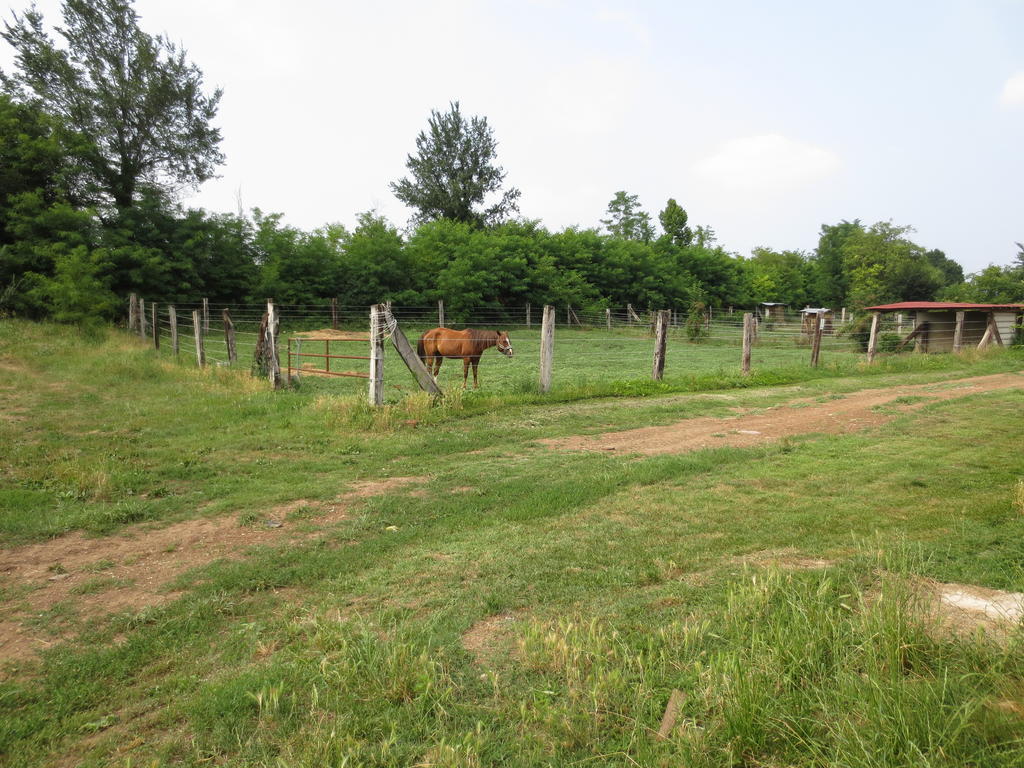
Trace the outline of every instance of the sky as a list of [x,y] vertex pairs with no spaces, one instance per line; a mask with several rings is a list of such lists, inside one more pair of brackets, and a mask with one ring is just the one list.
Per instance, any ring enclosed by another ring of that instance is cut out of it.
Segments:
[[[415,0],[391,2],[288,0],[135,0],[142,29],[183,44],[211,87],[225,89],[217,119],[227,160],[218,177],[185,196],[184,204],[219,212],[254,208],[284,214],[286,223],[308,230],[335,221],[352,228],[359,213],[373,209],[404,228],[411,214],[393,195],[388,184],[406,175],[405,160],[431,113],[458,99],[464,114],[486,116],[498,142],[498,161],[507,172],[506,184],[521,189],[520,213],[556,231],[568,226],[597,227],[616,191],[634,193],[654,219],[670,197],[680,202],[693,223],[712,226],[724,248],[747,256],[753,247],[813,250],[822,224],[858,219],[867,224],[884,220],[915,227],[914,242],[944,251],[971,272],[1012,261],[1024,236],[1024,65],[1024,0],[931,0],[875,2],[640,2]],[[36,0],[47,23],[59,22],[59,0]],[[11,69],[12,51],[0,40],[0,68]]]

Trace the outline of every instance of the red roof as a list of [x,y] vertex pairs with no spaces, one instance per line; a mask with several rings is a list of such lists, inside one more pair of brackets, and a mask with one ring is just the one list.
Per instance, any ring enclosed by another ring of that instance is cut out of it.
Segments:
[[1024,304],[985,304],[950,302],[918,301],[902,302],[865,308],[866,310],[883,311],[932,310],[940,311],[945,310],[981,310],[985,311],[1004,310],[1019,310],[1024,309]]

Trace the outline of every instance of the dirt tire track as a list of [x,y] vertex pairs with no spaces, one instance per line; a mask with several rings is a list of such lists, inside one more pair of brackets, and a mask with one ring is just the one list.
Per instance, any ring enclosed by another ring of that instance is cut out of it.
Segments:
[[[703,417],[684,420],[670,425],[646,427],[596,435],[546,439],[538,442],[555,449],[574,451],[611,451],[649,455],[687,452],[716,447],[750,447],[789,436],[813,433],[848,433],[883,424],[895,418],[896,413],[881,413],[873,409],[887,405],[900,405],[900,411],[912,410],[929,403],[959,398],[985,392],[1024,388],[1024,371],[952,380],[934,383],[857,391],[823,403],[805,399],[773,407],[765,412],[745,413],[726,418]],[[893,402],[902,397],[923,397],[923,402],[903,405]]]
[[[162,605],[178,596],[167,589],[168,584],[185,572],[219,559],[240,560],[252,546],[274,543],[280,544],[308,539],[327,525],[344,519],[351,508],[361,500],[425,482],[425,477],[393,477],[378,481],[351,482],[349,490],[330,501],[297,500],[261,512],[260,518],[281,520],[290,512],[304,506],[313,507],[319,514],[310,521],[318,530],[311,535],[292,526],[268,527],[261,522],[251,526],[240,526],[237,513],[211,518],[185,520],[160,528],[147,524],[134,525],[112,536],[94,539],[78,531],[46,541],[0,551],[0,578],[5,587],[26,590],[8,601],[0,621],[0,662],[24,660],[64,638],[26,621],[67,600],[84,618]],[[78,591],[92,579],[110,579],[110,587],[80,595]]]

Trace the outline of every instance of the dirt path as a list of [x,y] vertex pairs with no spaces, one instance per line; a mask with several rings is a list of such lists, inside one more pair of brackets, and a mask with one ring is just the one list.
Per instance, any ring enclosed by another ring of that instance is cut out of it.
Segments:
[[[708,448],[727,446],[745,447],[773,441],[786,436],[813,433],[847,433],[886,423],[900,413],[933,402],[958,398],[989,391],[1024,388],[1024,372],[1018,372],[960,379],[936,383],[867,390],[837,396],[824,402],[802,399],[754,413],[748,412],[725,418],[694,418],[663,426],[654,426],[596,435],[548,439],[539,442],[556,449],[582,451],[612,451],[643,454],[683,453]],[[892,406],[885,411],[878,410],[880,406]]]
[[[91,538],[77,532],[43,542],[0,551],[0,578],[8,596],[0,616],[0,661],[16,661],[30,658],[43,648],[66,639],[66,632],[44,614],[59,604],[83,618],[160,605],[179,596],[168,587],[173,580],[191,569],[221,559],[242,559],[249,548],[261,544],[280,544],[308,539],[330,524],[342,520],[359,500],[415,486],[426,479],[417,477],[394,477],[383,480],[354,482],[345,493],[330,501],[297,500],[278,507],[261,510],[251,525],[240,525],[237,514],[203,519],[187,520],[161,528],[145,525],[133,526],[111,537]],[[308,507],[314,515],[315,534],[285,521],[289,512]]]

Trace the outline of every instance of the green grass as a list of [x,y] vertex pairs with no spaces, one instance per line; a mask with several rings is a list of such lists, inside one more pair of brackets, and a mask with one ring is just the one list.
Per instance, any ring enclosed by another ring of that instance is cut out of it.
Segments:
[[[80,528],[104,536],[130,525],[220,514],[258,525],[278,505],[303,499],[286,520],[316,533],[304,544],[255,547],[243,559],[205,564],[177,579],[182,592],[165,605],[105,617],[83,615],[69,599],[36,620],[64,640],[0,685],[0,763],[40,766],[73,756],[83,765],[524,765],[895,766],[1021,765],[1024,721],[1008,703],[1024,705],[1024,672],[1019,637],[1004,645],[934,633],[913,609],[912,576],[1017,590],[1024,588],[1024,517],[1019,506],[1024,464],[1016,445],[1024,394],[1008,391],[927,405],[874,430],[839,436],[803,436],[753,449],[726,448],[647,458],[551,452],[534,440],[762,408],[799,398],[825,401],[861,390],[1023,368],[1016,351],[965,359],[907,355],[871,369],[826,370],[776,388],[742,387],[706,371],[718,392],[651,391],[573,402],[568,388],[543,403],[533,392],[454,395],[438,408],[414,397],[379,418],[318,386],[274,393],[231,371],[181,367],[115,334],[91,343],[62,328],[0,323],[0,441],[0,531],[7,547]],[[419,483],[353,504],[347,519],[319,527],[315,503],[342,495],[355,480],[418,476]],[[665,742],[653,737],[672,689],[686,693],[679,726]],[[467,651],[462,634],[489,618],[497,627],[480,650]],[[759,562],[818,557],[835,563],[827,569],[792,570]],[[98,557],[85,594],[117,587]]]

